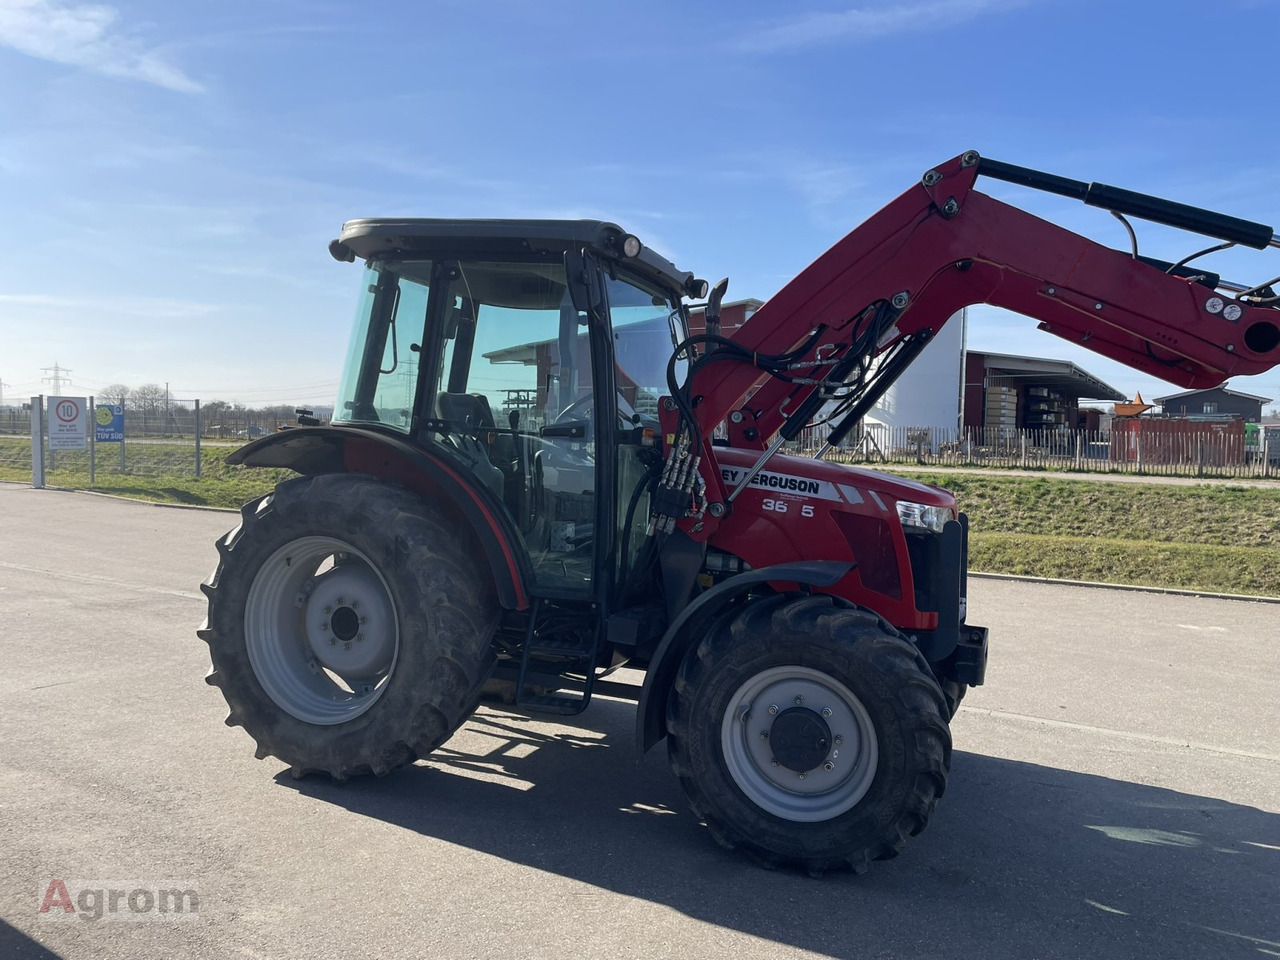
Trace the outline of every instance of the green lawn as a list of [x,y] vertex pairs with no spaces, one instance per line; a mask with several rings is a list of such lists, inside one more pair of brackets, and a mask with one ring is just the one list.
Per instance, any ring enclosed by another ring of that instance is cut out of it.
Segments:
[[[293,475],[292,471],[249,469],[227,464],[224,459],[236,448],[206,445],[202,449],[202,477],[194,477],[194,444],[188,441],[171,443],[130,443],[126,450],[126,472],[120,472],[118,448],[114,445],[100,445],[97,451],[94,491],[144,500],[216,507],[237,508],[247,501],[270,491],[276,483]],[[74,489],[89,489],[89,462],[87,452],[61,452],[56,455],[53,469],[46,473],[46,485]],[[0,437],[0,480],[30,481],[29,439]]]
[[914,473],[910,476],[952,489],[971,522],[971,569],[981,571],[1273,596],[1280,596],[1280,489],[1245,488],[1225,484],[1186,486],[978,475]]

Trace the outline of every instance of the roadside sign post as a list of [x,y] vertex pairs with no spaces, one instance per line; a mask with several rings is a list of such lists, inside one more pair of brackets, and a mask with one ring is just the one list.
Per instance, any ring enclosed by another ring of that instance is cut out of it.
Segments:
[[[89,470],[90,474],[89,485],[91,489],[94,487],[96,476],[96,466],[95,462],[96,450],[96,430],[89,432],[88,440],[89,444]],[[94,397],[91,396],[88,401],[87,410],[95,410]]]
[[195,477],[201,478],[201,435],[202,431],[200,405],[200,399],[194,400],[194,423],[195,445]]
[[[120,470],[123,475],[125,466],[124,435],[124,411],[123,404],[113,404],[105,403],[94,405],[94,417],[95,425],[94,434],[95,444],[108,443],[120,443]],[[91,485],[92,481],[92,457],[91,459]]]
[[43,452],[44,424],[44,395],[31,397],[30,406],[31,415],[30,420],[32,444],[32,488],[37,489],[44,489],[45,483]]

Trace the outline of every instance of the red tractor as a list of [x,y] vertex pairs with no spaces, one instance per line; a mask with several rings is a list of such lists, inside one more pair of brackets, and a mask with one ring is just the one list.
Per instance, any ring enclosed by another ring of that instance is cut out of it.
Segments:
[[[1069,180],[965,154],[943,164],[820,257],[728,338],[717,329],[724,282],[712,291],[613,224],[594,221],[352,220],[329,247],[337,261],[365,261],[362,292],[332,426],[304,426],[253,441],[229,459],[253,467],[289,467],[301,475],[244,507],[240,524],[217,543],[219,566],[207,584],[210,677],[259,748],[302,774],[381,774],[431,753],[470,716],[486,688],[531,711],[577,714],[596,692],[637,701],[637,745],[645,751],[665,738],[671,763],[697,815],[720,843],[815,872],[891,857],[924,826],[946,785],[951,751],[949,722],[967,687],[983,683],[988,630],[965,622],[967,520],[943,489],[783,451],[818,416],[832,424],[829,445],[838,446],[951,315],[966,304],[988,302],[1040,319],[1040,328],[1184,387],[1207,387],[1280,364],[1280,299],[1269,285],[1233,285],[1189,262],[1167,263],[1104,247],[975,191],[979,174],[1076,197],[1089,204],[1255,247],[1280,246],[1270,227],[1098,184]],[[708,296],[706,333],[689,336],[686,300]],[[644,669],[643,687],[608,678],[623,664]]]

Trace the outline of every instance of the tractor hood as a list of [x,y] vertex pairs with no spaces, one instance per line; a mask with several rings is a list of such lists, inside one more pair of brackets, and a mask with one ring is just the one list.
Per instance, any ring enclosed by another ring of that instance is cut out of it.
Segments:
[[[778,454],[771,458],[752,483],[764,487],[775,488],[782,492],[804,492],[804,482],[851,486],[874,492],[884,499],[901,500],[933,506],[955,507],[955,497],[944,489],[886,473],[823,460]],[[726,482],[731,486],[759,459],[759,451],[717,447],[716,455]]]

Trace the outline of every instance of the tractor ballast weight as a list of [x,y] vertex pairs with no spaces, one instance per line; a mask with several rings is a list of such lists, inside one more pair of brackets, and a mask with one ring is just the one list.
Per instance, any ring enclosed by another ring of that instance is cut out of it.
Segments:
[[[431,753],[473,712],[484,690],[535,712],[580,713],[598,692],[637,701],[637,744],[644,751],[665,738],[671,763],[697,815],[720,843],[815,872],[889,858],[925,826],[950,772],[950,720],[967,688],[984,681],[988,631],[966,622],[967,521],[946,490],[825,460],[960,306],[984,301],[1035,317],[1043,329],[1176,384],[1207,387],[1280,364],[1280,280],[1234,285],[1192,262],[1163,263],[1138,253],[1112,250],[975,191],[980,174],[1081,199],[1085,203],[1259,248],[1280,246],[1270,227],[1164,200],[991,161],[970,152],[942,164],[807,267],[728,337],[718,331],[724,289],[683,272],[616,225],[599,221],[351,220],[329,248],[339,262],[365,261],[365,282],[332,426],[304,426],[248,444],[228,459],[250,466],[288,467],[302,475],[242,509],[240,525],[220,540],[202,637],[210,646],[214,683],[264,755],[337,778],[385,771]],[[824,451],[810,460],[782,452],[817,416],[833,425]],[[689,336],[686,301],[710,294],[706,333]],[[643,686],[612,677],[624,665],[644,671]]]

